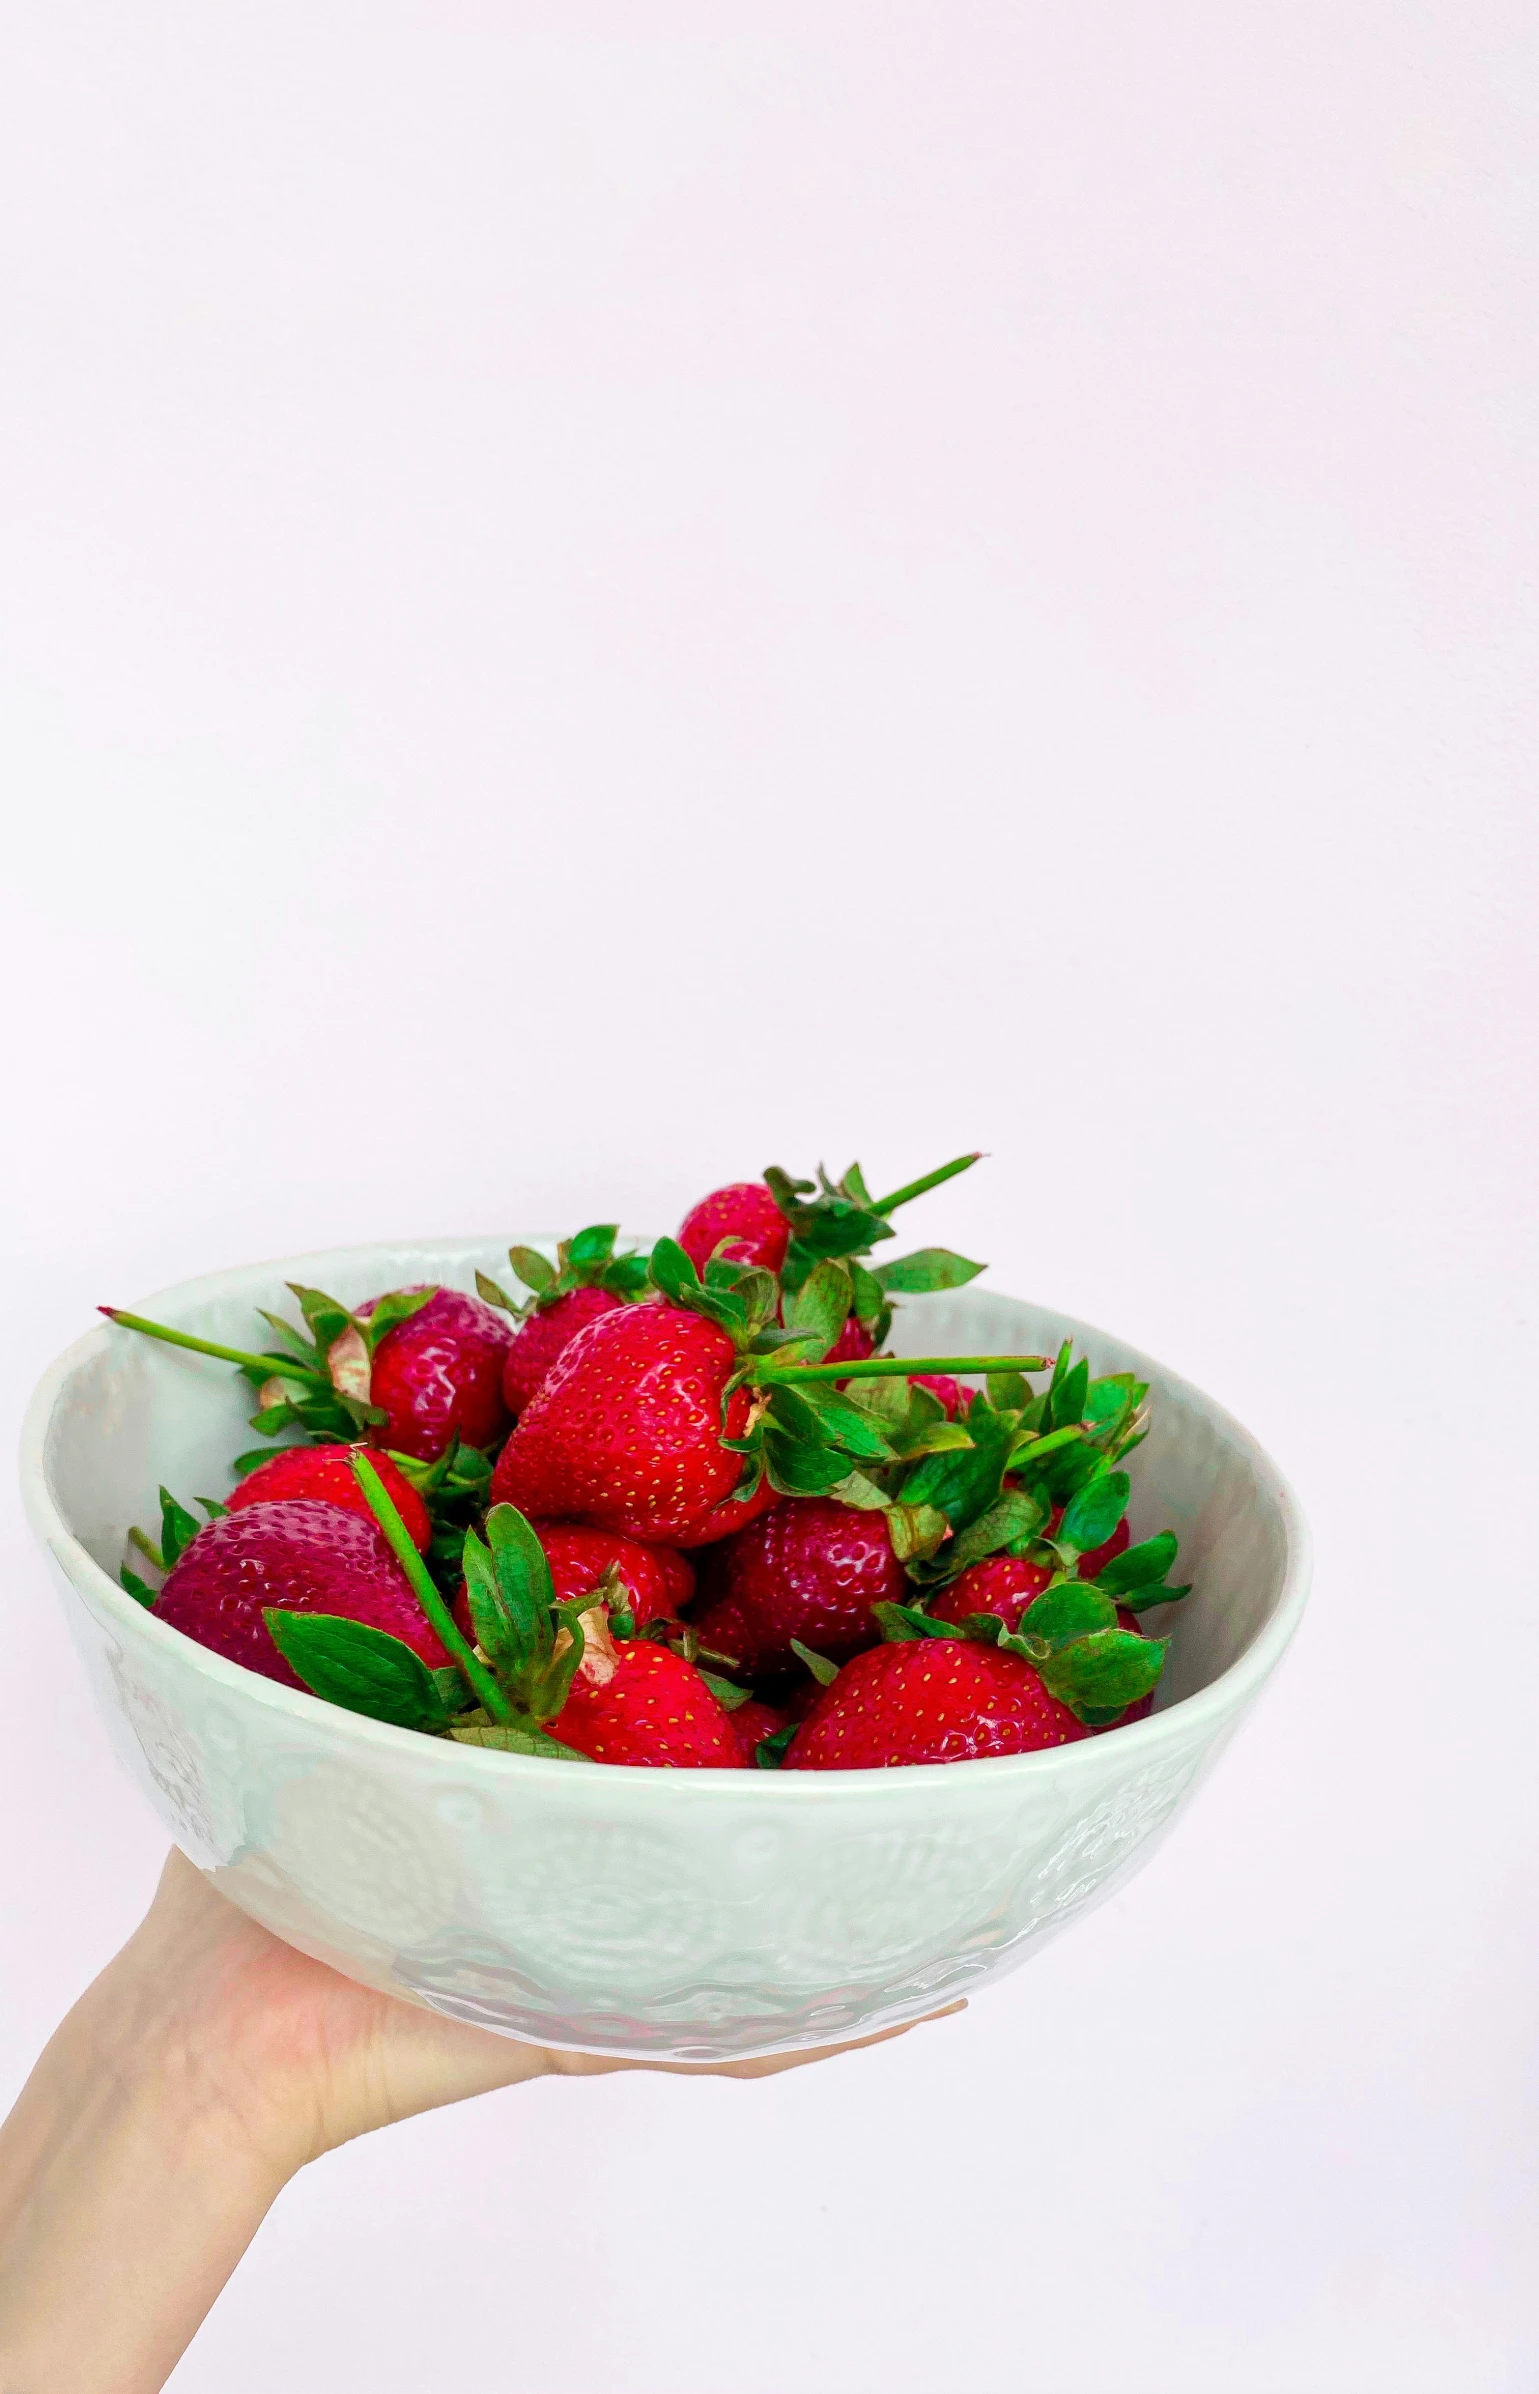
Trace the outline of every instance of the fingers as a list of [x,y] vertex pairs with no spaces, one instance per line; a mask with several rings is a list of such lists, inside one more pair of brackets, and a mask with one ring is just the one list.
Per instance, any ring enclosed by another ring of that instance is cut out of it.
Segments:
[[546,2064],[552,2074],[583,2076],[638,2069],[689,2077],[727,2077],[742,2080],[760,2079],[890,2042],[929,2022],[951,2017],[967,2009],[965,1999],[960,1999],[918,2020],[902,2023],[861,2038],[837,2044],[750,2057],[729,2062],[654,2061],[547,2049]]

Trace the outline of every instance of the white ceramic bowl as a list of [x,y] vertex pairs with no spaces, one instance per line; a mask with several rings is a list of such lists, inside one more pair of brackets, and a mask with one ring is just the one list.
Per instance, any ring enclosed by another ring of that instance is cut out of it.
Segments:
[[[1153,1384],[1154,1431],[1134,1460],[1133,1535],[1172,1525],[1181,1537],[1180,1577],[1192,1580],[1153,1717],[1058,1751],[947,1766],[824,1774],[626,1769],[499,1755],[373,1723],[241,1669],[164,1625],[122,1593],[116,1578],[130,1524],[154,1525],[160,1481],[184,1497],[227,1492],[229,1457],[251,1445],[249,1392],[229,1367],[102,1325],[69,1349],[40,1382],[24,1429],[23,1478],[30,1519],[61,1574],[70,1621],[120,1758],[181,1847],[242,1908],[302,1950],[375,1987],[510,2035],[593,2051],[705,2061],[838,2041],[922,2014],[1006,1971],[1138,1867],[1254,1700],[1294,1632],[1308,1591],[1308,1533],[1285,1481],[1244,1430],[1198,1391],[1103,1333],[1032,1305],[974,1290],[906,1302],[896,1343],[912,1352],[1050,1352],[1067,1333],[1099,1372],[1133,1369]],[[239,1346],[254,1340],[256,1304],[283,1309],[291,1277],[353,1300],[427,1279],[472,1290],[475,1270],[503,1267],[506,1241],[457,1241],[340,1250],[208,1276],[141,1302],[149,1316]]]

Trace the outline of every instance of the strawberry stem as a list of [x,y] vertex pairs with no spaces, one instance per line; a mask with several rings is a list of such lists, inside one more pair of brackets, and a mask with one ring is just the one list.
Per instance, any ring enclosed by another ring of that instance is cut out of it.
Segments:
[[352,1470],[382,1532],[410,1582],[427,1619],[448,1651],[455,1656],[485,1710],[496,1722],[507,1723],[512,1716],[510,1704],[487,1667],[481,1663],[460,1630],[439,1589],[433,1581],[376,1470],[364,1455],[355,1452],[351,1458]]
[[960,1174],[981,1159],[982,1151],[976,1151],[955,1159],[906,1185],[887,1197],[872,1203],[870,1211],[879,1215],[884,1215]]
[[803,1381],[906,1376],[920,1372],[1038,1372],[1050,1368],[1051,1358],[1039,1356],[971,1356],[875,1357],[822,1364],[759,1364],[754,1371],[755,1381],[767,1384],[795,1385]]
[[319,1371],[297,1360],[292,1363],[206,1340],[109,1306],[101,1306],[97,1309],[115,1323],[176,1346],[227,1361],[241,1367],[259,1369],[265,1377],[287,1377],[314,1381],[329,1386]]

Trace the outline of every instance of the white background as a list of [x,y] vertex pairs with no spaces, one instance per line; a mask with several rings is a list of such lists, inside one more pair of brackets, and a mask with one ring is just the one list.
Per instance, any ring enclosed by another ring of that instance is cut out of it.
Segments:
[[[58,2],[0,11],[0,769],[6,796],[5,1405],[106,1300],[247,1257],[393,1234],[671,1221],[720,1179],[855,1156],[888,1181],[977,1143],[992,1161],[924,1210],[923,1231],[990,1258],[997,1283],[1106,1322],[1224,1398],[1296,1478],[1321,1550],[1314,1610],[1281,1680],[1177,1835],[1130,1890],[957,2022],[782,2084],[556,2083],[420,2122],[333,2158],[289,2191],[174,2383],[181,2394],[477,2383],[544,2394],[1296,2394],[1514,2394],[1539,2384],[1534,2257],[1533,1135],[1521,1059],[1534,1031],[1535,43],[1519,5],[630,5]],[[163,1839],[113,1774],[57,1614],[8,1498],[0,1737],[3,2092],[144,1906]]]

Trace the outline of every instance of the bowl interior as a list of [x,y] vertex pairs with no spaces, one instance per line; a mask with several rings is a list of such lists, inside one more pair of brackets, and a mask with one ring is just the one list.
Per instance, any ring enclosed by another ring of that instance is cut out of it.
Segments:
[[[1206,1688],[1234,1666],[1279,1617],[1290,1586],[1302,1602],[1302,1528],[1285,1482],[1247,1433],[1199,1392],[1107,1334],[1041,1307],[975,1288],[903,1301],[892,1342],[900,1353],[1051,1351],[1069,1335],[1097,1374],[1132,1369],[1152,1383],[1152,1433],[1130,1462],[1134,1488],[1129,1520],[1135,1539],[1170,1526],[1182,1541],[1176,1577],[1194,1582],[1194,1592],[1171,1616],[1149,1615],[1149,1626],[1174,1638],[1158,1701],[1162,1710]],[[103,1325],[63,1358],[40,1392],[28,1439],[43,1470],[31,1496],[44,1536],[73,1536],[115,1583],[129,1525],[155,1527],[161,1482],[182,1499],[228,1494],[232,1456],[260,1442],[248,1425],[252,1393],[228,1366]],[[268,1344],[256,1306],[295,1313],[286,1281],[320,1285],[350,1303],[388,1288],[433,1280],[473,1292],[477,1268],[506,1276],[506,1240],[478,1239],[345,1249],[240,1269],[184,1284],[136,1308],[168,1324],[239,1346]],[[525,1239],[553,1253],[552,1240]]]

